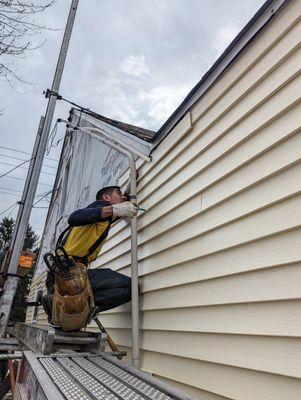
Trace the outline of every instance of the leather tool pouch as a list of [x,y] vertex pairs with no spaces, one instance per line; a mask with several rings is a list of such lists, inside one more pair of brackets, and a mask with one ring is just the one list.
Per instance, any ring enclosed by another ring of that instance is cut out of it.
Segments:
[[74,266],[69,269],[70,273],[70,277],[64,278],[56,274],[55,279],[52,313],[53,318],[52,323],[61,327],[63,331],[71,331],[78,330],[84,327],[88,324],[91,313],[94,306],[93,293],[90,285],[86,266],[80,262],[76,262]]

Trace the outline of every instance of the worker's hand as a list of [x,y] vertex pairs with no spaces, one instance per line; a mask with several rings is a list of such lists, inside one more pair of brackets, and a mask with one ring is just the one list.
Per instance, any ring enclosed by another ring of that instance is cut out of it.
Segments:
[[136,216],[138,212],[138,207],[130,202],[128,201],[125,202],[117,204],[113,204],[112,207],[113,213],[113,217],[121,217],[132,218]]

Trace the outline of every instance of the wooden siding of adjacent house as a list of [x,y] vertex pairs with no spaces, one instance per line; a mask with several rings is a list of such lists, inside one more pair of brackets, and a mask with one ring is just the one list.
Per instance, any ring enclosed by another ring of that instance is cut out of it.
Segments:
[[[301,1],[288,1],[282,10],[239,56],[153,152],[151,163],[139,162],[139,204],[148,211],[139,215],[139,268],[141,288],[141,367],[203,400],[241,399],[246,400],[299,400],[301,391],[301,207],[301,131]],[[94,266],[109,267],[130,275],[130,228],[120,221],[112,227],[111,234]],[[130,306],[126,305],[102,314],[104,324],[122,347],[130,348]]]

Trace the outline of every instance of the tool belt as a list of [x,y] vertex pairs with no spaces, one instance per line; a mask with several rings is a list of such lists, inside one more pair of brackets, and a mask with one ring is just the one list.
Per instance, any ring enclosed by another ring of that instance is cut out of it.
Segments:
[[67,239],[68,232],[70,233],[72,227],[69,226],[61,233],[57,241],[54,254],[48,252],[44,256],[44,260],[50,271],[54,272],[55,280],[52,310],[52,323],[59,326],[65,331],[77,330],[86,327],[96,312],[93,294],[88,277],[86,265],[89,258],[106,238],[110,228],[110,223],[105,230],[90,248],[85,256],[78,259],[68,256],[63,246]]
[[65,331],[71,331],[80,329],[86,326],[89,322],[92,311],[94,306],[93,295],[87,272],[87,266],[78,262],[69,269],[70,273],[70,277],[62,277],[58,275],[55,275],[55,283],[52,310],[52,320],[53,324],[61,327]]
[[67,255],[63,247],[57,247],[54,254],[50,253],[45,253],[44,258],[45,262],[49,269],[53,272],[55,277],[54,292],[52,304],[52,323],[60,328],[64,331],[73,331],[86,327],[90,320],[94,309],[94,302],[93,295],[88,276],[87,266],[80,262],[76,262]]

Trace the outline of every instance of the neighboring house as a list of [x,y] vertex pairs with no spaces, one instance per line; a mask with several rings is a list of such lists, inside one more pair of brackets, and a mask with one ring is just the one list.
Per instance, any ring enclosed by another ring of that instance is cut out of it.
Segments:
[[[219,400],[226,399],[253,400],[262,399],[297,400],[301,398],[301,211],[301,134],[301,0],[281,1],[273,0],[266,3],[158,132],[148,139],[152,142],[152,163],[137,161],[139,172],[138,201],[148,211],[139,215],[139,269],[141,288],[141,338],[142,368],[203,400]],[[104,158],[117,157],[112,163],[120,164],[115,177],[121,172],[120,183],[125,183],[128,172],[119,155],[100,154],[88,137],[82,135],[66,139],[61,166],[56,185],[61,191],[61,201],[54,196],[45,231],[44,249],[48,250],[58,219],[93,200],[96,187],[103,183],[101,170],[106,168],[105,184],[112,181]],[[130,275],[130,230],[122,220],[112,227],[111,234],[101,254],[91,267],[109,267]],[[130,344],[130,306],[126,305],[102,314],[102,321],[119,345],[128,348]],[[73,176],[65,196],[60,179],[68,174]],[[32,290],[32,298],[36,286],[43,279],[43,274],[36,277]],[[68,156],[73,154],[68,168]]]

